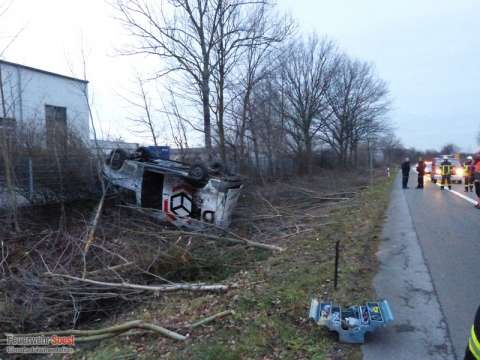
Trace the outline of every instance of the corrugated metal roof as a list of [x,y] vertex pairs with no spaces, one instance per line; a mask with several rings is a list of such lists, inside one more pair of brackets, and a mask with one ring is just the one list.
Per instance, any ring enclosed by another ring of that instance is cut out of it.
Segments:
[[17,63],[1,60],[0,61],[1,64],[9,65],[37,72],[66,79],[81,82],[87,84],[88,82],[87,80],[83,80],[78,78],[67,76],[60,74],[40,69],[31,67]]

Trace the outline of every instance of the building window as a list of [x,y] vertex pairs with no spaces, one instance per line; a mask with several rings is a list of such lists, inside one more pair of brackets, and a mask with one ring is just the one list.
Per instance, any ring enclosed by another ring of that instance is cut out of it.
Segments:
[[67,111],[66,107],[62,107],[47,105],[45,105],[46,132],[47,138],[47,147],[52,148],[54,147],[64,149],[66,148],[67,140]]
[[2,136],[6,135],[7,141],[11,142],[15,139],[16,127],[16,120],[13,118],[4,118],[0,117],[0,135]]

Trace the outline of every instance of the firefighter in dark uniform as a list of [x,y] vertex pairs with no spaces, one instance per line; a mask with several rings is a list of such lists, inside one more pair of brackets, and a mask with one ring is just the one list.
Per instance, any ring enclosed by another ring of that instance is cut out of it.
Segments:
[[442,163],[440,164],[441,178],[441,190],[444,190],[445,181],[447,184],[449,189],[451,189],[451,181],[452,165],[447,156],[444,156],[443,159]]
[[474,169],[473,158],[472,156],[468,156],[464,164],[464,173],[463,171],[464,178],[465,192],[469,192],[467,191],[473,192],[474,180]]
[[465,355],[464,360],[480,360],[480,306],[477,310],[474,322],[470,330],[467,349]]

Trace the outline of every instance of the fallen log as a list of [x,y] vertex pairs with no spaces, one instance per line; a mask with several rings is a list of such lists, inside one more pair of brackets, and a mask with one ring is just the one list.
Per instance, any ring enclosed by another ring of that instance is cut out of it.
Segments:
[[290,237],[298,235],[304,233],[314,231],[314,229],[313,229],[309,228],[311,229],[299,230],[293,233],[288,234],[278,237],[277,237],[275,241],[278,241],[286,239]]
[[195,322],[189,326],[192,330],[193,329],[206,324],[216,319],[230,315],[234,314],[234,311],[232,310],[227,310],[208,317],[201,320]]
[[318,196],[313,196],[312,199],[322,201],[345,201],[353,199],[350,197],[332,197]]
[[180,283],[164,285],[147,285],[133,284],[125,282],[118,283],[106,282],[72,276],[71,275],[50,273],[46,272],[45,275],[53,277],[59,277],[91,284],[108,287],[124,288],[128,288],[140,290],[145,290],[159,292],[191,291],[198,292],[206,291],[207,292],[224,292],[233,286],[218,284],[209,285],[201,283],[195,284],[178,284]]
[[102,269],[100,269],[93,271],[88,272],[85,274],[89,275],[93,275],[98,274],[104,272],[111,271],[115,271],[131,266],[135,265],[135,263],[133,262],[129,262],[109,267]]
[[[188,329],[192,330],[196,328],[206,324],[213,321],[214,320],[224,317],[228,315],[233,315],[235,312],[232,310],[226,310],[205,318],[192,323],[188,325],[183,326],[176,330],[180,330],[180,329],[184,330]],[[141,331],[137,331],[125,332],[120,335],[121,336],[138,336],[147,334],[150,331],[146,330],[139,330]]]
[[215,240],[225,241],[230,243],[243,244],[247,246],[277,251],[281,252],[285,250],[285,249],[278,246],[262,243],[257,242],[246,239],[219,236],[212,234],[189,232],[181,231],[182,234],[194,236],[199,236],[210,239]]

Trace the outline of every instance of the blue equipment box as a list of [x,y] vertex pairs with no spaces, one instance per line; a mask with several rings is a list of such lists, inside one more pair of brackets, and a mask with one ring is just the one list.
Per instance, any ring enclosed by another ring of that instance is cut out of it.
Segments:
[[137,149],[141,154],[144,160],[153,160],[157,159],[166,160],[170,160],[170,147],[168,146],[145,146]]
[[314,320],[318,325],[325,326],[332,331],[336,331],[339,335],[339,341],[347,343],[364,343],[364,336],[366,332],[372,332],[376,329],[384,326],[388,323],[394,320],[394,317],[387,300],[372,301],[362,305],[355,305],[344,308],[332,302],[320,302],[315,297],[311,302],[309,314],[309,318]]

